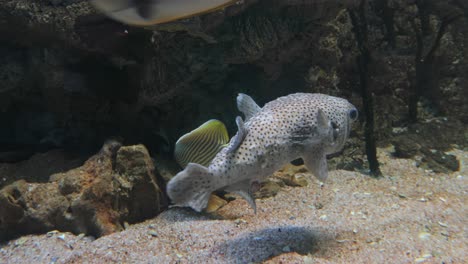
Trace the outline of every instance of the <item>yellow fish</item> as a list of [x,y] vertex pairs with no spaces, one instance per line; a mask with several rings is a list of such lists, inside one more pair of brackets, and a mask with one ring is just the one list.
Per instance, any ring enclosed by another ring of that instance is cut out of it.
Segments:
[[141,26],[147,26],[164,23],[180,19],[215,11],[235,3],[238,0],[92,0],[91,2],[100,10],[110,17],[121,22],[132,25]]

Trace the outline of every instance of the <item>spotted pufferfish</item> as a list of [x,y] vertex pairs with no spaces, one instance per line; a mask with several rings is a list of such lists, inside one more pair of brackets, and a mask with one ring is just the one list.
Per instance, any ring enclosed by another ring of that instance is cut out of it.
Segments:
[[246,199],[250,206],[256,211],[256,205],[251,188],[253,183],[260,182],[282,167],[287,163],[302,157],[306,167],[321,181],[325,181],[328,175],[326,156],[342,149],[349,135],[351,124],[358,118],[358,112],[355,106],[344,99],[323,94],[305,93],[297,93],[278,98],[266,104],[261,109],[249,95],[239,94],[237,98],[238,109],[245,115],[245,122],[239,115],[236,119],[238,130],[235,136],[227,143],[227,134],[225,126],[218,120],[210,120],[195,130],[181,137],[176,144],[175,155],[176,159],[185,169],[173,177],[167,184],[167,194],[175,206],[190,207],[197,211],[203,210],[207,205],[212,192],[219,190],[235,193]]

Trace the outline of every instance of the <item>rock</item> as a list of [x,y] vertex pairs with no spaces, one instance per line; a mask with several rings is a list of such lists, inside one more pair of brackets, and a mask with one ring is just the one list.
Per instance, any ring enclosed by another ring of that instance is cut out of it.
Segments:
[[163,199],[163,193],[159,186],[154,164],[146,148],[142,144],[138,145],[121,147],[117,152],[114,170],[115,172],[113,181],[115,185],[120,187],[118,196],[120,199],[118,203],[120,207],[128,209],[128,215],[122,214],[121,217],[131,223],[152,217],[162,210]]
[[[261,98],[285,94],[292,85],[282,85],[293,79],[294,86],[303,87],[303,73],[312,58],[322,57],[308,52],[316,49],[308,39],[316,39],[324,33],[316,27],[327,23],[341,10],[356,1],[274,1],[244,0],[219,11],[167,24],[143,28],[128,26],[109,19],[84,0],[4,0],[0,6],[0,38],[10,45],[0,50],[1,59],[0,74],[6,87],[0,87],[0,109],[7,111],[4,117],[0,113],[0,123],[5,124],[0,131],[0,145],[4,137],[7,143],[36,145],[41,142],[75,149],[81,147],[98,148],[102,141],[117,131],[129,142],[142,142],[154,153],[163,152],[167,154],[174,140],[195,125],[205,121],[205,116],[213,116],[226,122],[229,128],[235,128],[234,116],[238,113],[235,104],[218,104],[218,102],[231,102],[239,87],[246,87]],[[40,118],[48,119],[47,126],[34,121]],[[200,94],[197,98],[187,92],[187,87]],[[24,117],[24,125],[17,124],[18,117]],[[24,131],[22,137],[16,138],[17,131]],[[24,116],[25,108],[33,114]],[[131,129],[137,124],[142,129]],[[272,82],[277,86],[271,90]],[[199,110],[193,112],[195,105]]]
[[281,179],[285,184],[289,186],[296,187],[298,186],[303,187],[308,186],[308,182],[307,178],[309,178],[313,177],[312,175],[307,169],[304,165],[297,166],[292,164],[287,164],[289,165],[284,166],[281,170],[274,174],[275,177]]
[[[62,150],[57,149],[42,153],[37,153],[33,155],[28,159],[20,162],[12,163],[0,163],[0,178],[0,188],[17,180],[22,179],[31,182],[46,182],[49,180],[49,176],[54,173],[63,172],[82,165],[85,159],[79,155]],[[11,153],[8,155],[4,155],[10,157],[15,154]]]
[[0,241],[21,234],[45,232],[56,229],[62,231],[69,231],[76,234],[83,233],[97,237],[121,230],[123,222],[134,223],[148,218],[158,214],[166,204],[166,199],[159,187],[158,178],[154,170],[153,162],[146,149],[143,145],[121,147],[120,143],[113,141],[108,141],[102,148],[100,152],[90,158],[80,167],[64,172],[52,174],[48,183],[29,183],[23,180],[17,181],[0,190]]
[[0,241],[19,234],[45,232],[50,230],[57,229],[56,226],[63,227],[59,224],[65,223],[64,214],[68,207],[68,202],[66,198],[60,194],[56,184],[40,183],[32,184],[20,179],[19,181],[7,186],[0,191]]
[[394,146],[395,150],[394,155],[399,158],[409,158],[413,157],[417,154],[418,154],[421,147],[415,140],[409,137],[405,136],[398,136],[392,139],[392,143]]
[[210,213],[214,212],[221,208],[222,207],[227,204],[227,201],[214,194],[212,194],[209,199],[209,200],[207,208],[204,209],[205,212]]
[[424,155],[422,159],[421,167],[432,170],[437,173],[450,173],[454,171],[458,171],[460,167],[459,161],[458,161],[456,156],[450,154],[446,154],[442,152],[437,150],[431,151],[423,147],[422,152]]
[[295,186],[304,187],[308,186],[309,184],[307,179],[312,177],[313,176],[309,173],[299,173],[292,176],[290,184],[286,183],[287,184],[291,186]]
[[442,118],[438,118],[430,122],[418,123],[411,125],[407,131],[391,139],[391,141],[395,148],[394,155],[399,158],[411,158],[417,155],[422,157],[419,165],[423,168],[432,170],[438,173],[447,173],[459,170],[459,162],[455,156],[448,154],[444,152],[451,149],[453,142],[460,146],[466,146],[466,139],[464,134],[458,132],[463,125],[457,120]]
[[262,183],[260,188],[258,191],[254,193],[254,197],[259,199],[266,198],[274,196],[278,193],[281,188],[281,186],[277,183],[271,180],[268,180]]

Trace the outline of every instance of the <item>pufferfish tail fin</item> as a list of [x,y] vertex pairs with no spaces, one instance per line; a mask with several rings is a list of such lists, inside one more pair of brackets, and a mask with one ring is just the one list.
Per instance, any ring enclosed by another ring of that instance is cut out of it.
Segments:
[[176,160],[181,167],[184,168],[190,163],[197,163],[204,166],[208,166],[213,159],[221,149],[225,147],[229,140],[228,132],[224,124],[220,121],[213,119],[206,122],[194,130],[184,135],[176,142],[174,154]]
[[167,185],[167,194],[175,206],[186,207],[190,207],[199,212],[200,212],[207,207],[211,193],[215,190],[213,175],[209,173],[207,168],[195,163],[189,163],[186,168],[171,179]]

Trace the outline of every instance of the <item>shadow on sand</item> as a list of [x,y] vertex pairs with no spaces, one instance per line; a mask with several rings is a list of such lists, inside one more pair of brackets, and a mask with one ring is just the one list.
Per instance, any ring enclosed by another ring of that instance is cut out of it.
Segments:
[[334,244],[334,236],[323,231],[316,230],[300,226],[283,226],[278,227],[263,229],[227,242],[221,245],[219,249],[229,263],[240,263],[261,262],[276,256],[289,252],[295,252],[301,255],[315,254],[323,250],[328,249],[330,244]]

